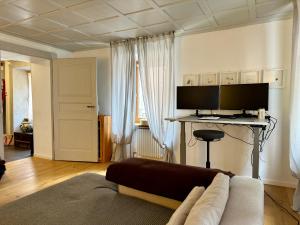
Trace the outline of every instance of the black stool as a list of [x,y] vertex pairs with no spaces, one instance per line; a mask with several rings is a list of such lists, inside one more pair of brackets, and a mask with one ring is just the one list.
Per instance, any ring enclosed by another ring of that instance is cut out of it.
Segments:
[[196,138],[198,140],[202,141],[206,141],[207,143],[207,155],[206,168],[210,168],[210,142],[214,141],[218,141],[222,139],[224,137],[224,133],[223,131],[215,130],[195,130],[193,133],[193,134]]

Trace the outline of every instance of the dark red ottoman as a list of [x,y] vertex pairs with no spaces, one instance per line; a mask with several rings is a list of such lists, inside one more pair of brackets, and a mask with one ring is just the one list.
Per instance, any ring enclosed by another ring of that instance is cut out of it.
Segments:
[[169,163],[158,161],[135,158],[131,158],[111,165],[107,168],[106,179],[121,185],[136,189],[142,191],[181,201],[183,201],[195,186],[203,186],[206,188],[210,185],[217,173],[223,173],[231,177],[235,175],[230,172],[226,172],[218,169],[209,169],[203,168]]

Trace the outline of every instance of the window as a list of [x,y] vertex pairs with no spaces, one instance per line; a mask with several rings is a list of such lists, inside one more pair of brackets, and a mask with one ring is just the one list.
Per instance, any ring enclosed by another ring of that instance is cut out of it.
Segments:
[[146,120],[146,114],[143,100],[143,96],[142,92],[141,83],[139,75],[139,65],[137,61],[136,64],[136,119],[135,119],[137,124],[140,124],[141,120]]

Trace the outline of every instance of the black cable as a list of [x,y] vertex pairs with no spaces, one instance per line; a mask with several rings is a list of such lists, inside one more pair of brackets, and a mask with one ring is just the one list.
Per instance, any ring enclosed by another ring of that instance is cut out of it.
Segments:
[[250,143],[240,138],[234,136],[230,134],[223,129],[219,127],[220,126],[216,124],[216,127],[222,131],[228,136],[232,138],[240,141],[249,145],[255,145],[252,143]]
[[118,191],[116,188],[104,186],[98,186],[93,189],[109,189],[116,192]]
[[193,139],[193,131],[195,131],[195,129],[193,127],[193,123],[191,123],[190,136],[190,138],[187,144],[189,148],[190,147],[194,147],[197,143],[197,141],[195,141],[192,145],[191,143]]

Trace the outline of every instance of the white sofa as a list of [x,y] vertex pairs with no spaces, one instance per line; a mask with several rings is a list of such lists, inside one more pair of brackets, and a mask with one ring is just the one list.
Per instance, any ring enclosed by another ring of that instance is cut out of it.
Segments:
[[229,197],[222,217],[220,225],[264,225],[264,187],[261,181],[253,178],[238,176],[234,176],[230,181]]

